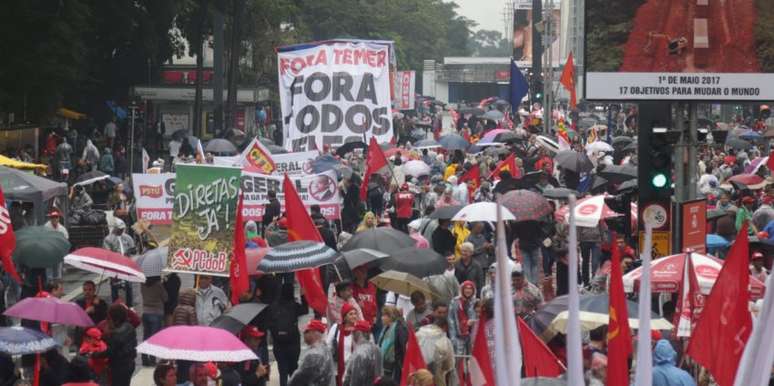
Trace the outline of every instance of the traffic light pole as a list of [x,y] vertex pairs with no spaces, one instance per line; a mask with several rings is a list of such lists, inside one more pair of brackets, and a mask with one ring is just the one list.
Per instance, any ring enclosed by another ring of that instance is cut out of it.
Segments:
[[697,198],[697,184],[698,180],[697,171],[698,159],[697,152],[699,143],[698,142],[698,130],[697,107],[696,103],[692,102],[688,104],[689,112],[689,141],[687,149],[688,151],[687,174],[687,196],[685,201],[693,200]]
[[676,131],[680,132],[679,140],[675,147],[674,158],[674,194],[676,202],[682,202],[685,198],[685,152],[686,145],[685,141],[684,118],[683,119],[685,107],[683,102],[676,102],[676,103],[673,109],[675,126]]

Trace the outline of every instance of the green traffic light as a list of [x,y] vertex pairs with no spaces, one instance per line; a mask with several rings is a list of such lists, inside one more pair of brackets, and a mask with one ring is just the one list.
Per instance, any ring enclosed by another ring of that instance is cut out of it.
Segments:
[[661,173],[660,173],[653,176],[652,181],[652,185],[657,188],[662,188],[666,186],[667,182],[667,178],[665,174]]

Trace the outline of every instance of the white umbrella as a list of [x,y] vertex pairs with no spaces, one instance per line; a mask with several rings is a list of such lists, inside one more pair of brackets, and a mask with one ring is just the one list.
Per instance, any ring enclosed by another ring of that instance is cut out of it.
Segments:
[[[452,221],[457,221],[478,222],[482,221],[489,222],[493,222],[497,221],[497,214],[496,216],[497,207],[495,203],[491,202],[481,202],[470,204],[461,209],[452,219]],[[502,219],[507,221],[516,219],[509,209],[504,206],[501,206],[502,210]]]
[[610,152],[614,151],[613,147],[609,144],[605,142],[601,141],[596,141],[586,145],[586,149],[587,153],[604,152]]
[[537,136],[537,143],[542,147],[553,154],[556,154],[560,150],[557,142],[550,138],[545,136]]
[[418,160],[411,160],[402,165],[403,172],[407,175],[412,175],[410,176],[418,177],[424,175],[429,175],[432,169],[425,162]]

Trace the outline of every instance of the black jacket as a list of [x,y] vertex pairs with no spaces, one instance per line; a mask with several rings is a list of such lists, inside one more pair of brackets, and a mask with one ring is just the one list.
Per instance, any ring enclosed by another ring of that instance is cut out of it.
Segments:
[[281,207],[279,201],[275,198],[269,200],[268,204],[265,206],[265,210],[264,214],[262,218],[262,224],[265,226],[269,224],[277,217],[281,216]]
[[135,362],[137,341],[136,331],[128,321],[127,321],[106,334],[104,339],[107,345],[107,350],[103,353],[109,358],[109,364],[111,368],[116,368],[129,366],[133,366]]
[[443,256],[448,256],[454,254],[456,243],[456,239],[450,230],[439,227],[435,229],[432,235],[432,246],[435,251]]

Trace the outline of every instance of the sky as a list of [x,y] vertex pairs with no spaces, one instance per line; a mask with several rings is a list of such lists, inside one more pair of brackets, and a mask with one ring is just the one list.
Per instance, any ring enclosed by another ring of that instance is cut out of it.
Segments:
[[505,5],[508,0],[453,0],[458,6],[457,13],[474,21],[478,24],[474,30],[484,29],[495,30],[503,32],[504,28],[503,15],[502,15]]

